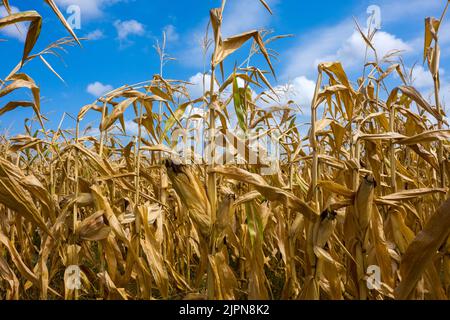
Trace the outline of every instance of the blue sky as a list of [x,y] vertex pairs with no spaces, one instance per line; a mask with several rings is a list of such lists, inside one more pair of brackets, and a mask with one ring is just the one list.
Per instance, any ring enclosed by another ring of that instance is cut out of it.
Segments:
[[[56,0],[67,17],[66,8],[73,3],[81,8],[81,30],[76,30],[77,36],[91,38],[83,43],[83,47],[72,47],[62,54],[63,61],[55,57],[48,57],[48,61],[64,79],[64,84],[37,59],[26,66],[25,70],[41,87],[42,113],[50,119],[50,126],[56,126],[63,112],[76,114],[80,107],[92,102],[106,90],[150,79],[159,71],[159,60],[153,46],[164,30],[168,36],[167,52],[176,59],[165,66],[164,73],[165,78],[187,80],[196,83],[203,69],[202,56],[199,42],[208,21],[210,8],[220,6],[220,1],[216,0]],[[381,28],[375,39],[375,45],[382,54],[394,49],[402,49],[404,61],[409,68],[417,62],[414,74],[415,84],[426,98],[430,94],[432,85],[431,77],[422,63],[424,18],[428,16],[439,17],[445,5],[445,0],[419,0],[323,1],[275,0],[267,1],[273,10],[273,15],[268,14],[258,0],[228,0],[224,16],[223,34],[228,36],[253,29],[265,28],[274,30],[274,34],[294,34],[293,38],[283,39],[270,45],[279,53],[279,61],[273,61],[278,80],[271,78],[273,85],[281,88],[289,85],[296,101],[307,109],[314,87],[317,63],[324,61],[341,60],[352,81],[361,75],[364,56],[364,45],[355,28],[354,18],[365,28],[367,18],[367,6],[378,5],[381,9]],[[23,11],[35,7],[44,18],[42,33],[34,52],[42,50],[50,43],[68,34],[42,0],[10,0],[11,5]],[[13,28],[0,30],[1,47],[2,61],[0,78],[4,78],[17,63],[23,49],[23,35]],[[445,103],[450,104],[450,48],[450,16],[441,29],[442,62],[441,67],[442,94]],[[0,117],[0,131],[20,132],[23,125],[23,119],[32,115],[31,110],[18,109]],[[248,51],[248,47],[229,58],[228,65],[240,64]],[[258,58],[255,62],[260,68],[269,69],[263,59]],[[190,89],[194,95],[201,90],[195,85]],[[20,92],[13,97],[26,96],[27,92]],[[1,106],[6,100],[0,100]]]

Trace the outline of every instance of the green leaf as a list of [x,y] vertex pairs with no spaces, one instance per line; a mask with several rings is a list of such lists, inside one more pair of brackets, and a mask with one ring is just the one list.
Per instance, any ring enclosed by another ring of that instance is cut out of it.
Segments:
[[238,85],[237,79],[238,78],[234,77],[233,84],[233,94],[234,106],[236,114],[238,119],[238,123],[241,128],[245,133],[247,130],[247,128],[245,120],[244,109],[244,102],[242,98],[240,89]]

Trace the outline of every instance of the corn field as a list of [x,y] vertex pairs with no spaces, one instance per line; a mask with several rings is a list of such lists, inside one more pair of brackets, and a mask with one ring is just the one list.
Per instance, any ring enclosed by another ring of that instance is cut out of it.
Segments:
[[[37,11],[11,12],[9,0],[1,0],[9,15],[0,19],[0,28],[22,22],[29,22],[22,55],[17,65],[0,83],[0,97],[4,99],[19,88],[31,92],[29,101],[10,101],[0,107],[0,115],[20,107],[33,109],[34,118],[26,123],[22,135],[0,137],[0,299],[126,299],[247,300],[284,299],[317,300],[449,299],[450,295],[450,131],[440,93],[440,63],[439,29],[445,16],[425,19],[424,60],[434,81],[434,95],[427,99],[412,84],[412,77],[401,60],[393,56],[379,57],[372,41],[377,30],[364,31],[356,24],[357,30],[375,59],[366,61],[364,75],[354,81],[348,78],[341,62],[323,62],[318,65],[314,97],[309,106],[300,107],[311,115],[308,134],[299,129],[296,109],[291,103],[267,109],[268,104],[276,105],[277,95],[269,79],[276,74],[271,61],[278,56],[268,45],[283,38],[264,31],[251,31],[222,39],[222,14],[227,5],[210,10],[211,39],[205,38],[203,51],[212,50],[202,97],[189,97],[188,82],[163,78],[163,65],[170,60],[164,49],[164,42],[157,47],[162,67],[150,80],[117,88],[80,109],[75,118],[76,128],[46,129],[47,120],[40,110],[40,87],[26,71],[28,62],[37,59],[59,76],[44,57],[82,42],[68,24],[53,0],[45,0],[68,33],[68,37],[56,41],[38,53],[34,48],[44,20]],[[234,165],[213,162],[180,163],[174,151],[173,131],[181,129],[189,131],[193,122],[200,121],[217,136],[233,130],[232,113],[237,116],[237,125],[244,133],[257,129],[268,137],[278,132],[277,140],[281,150],[275,173],[262,175],[264,164],[245,161],[252,151],[247,140],[234,136],[234,143],[244,145],[243,161]],[[246,44],[252,45],[246,63],[229,70],[223,63]],[[123,138],[125,112],[132,112],[139,134],[127,140]],[[99,136],[90,135],[82,126],[86,113],[95,113],[99,120]],[[79,266],[80,285],[74,288],[66,271],[71,266]],[[381,279],[375,286],[368,286],[375,266]],[[252,56],[261,56],[263,66],[252,66]],[[192,106],[204,110],[204,115],[186,113]],[[272,11],[264,0],[259,1],[263,10]],[[3,54],[8,54],[7,43],[1,43]]]

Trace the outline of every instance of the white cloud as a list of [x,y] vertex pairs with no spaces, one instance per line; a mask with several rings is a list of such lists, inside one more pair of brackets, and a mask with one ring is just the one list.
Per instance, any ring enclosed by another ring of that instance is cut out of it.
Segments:
[[413,85],[418,88],[429,88],[433,86],[434,85],[433,78],[429,70],[420,65],[417,66],[416,65],[412,71],[412,77]]
[[[441,48],[441,60],[446,59],[448,59],[450,55],[450,21],[444,21],[444,22],[439,29],[439,41]],[[423,50],[423,36],[419,39],[421,40],[419,50]]]
[[123,1],[124,0],[56,0],[57,4],[62,6],[65,9],[72,5],[76,5],[80,7],[81,11],[81,18],[91,19],[99,17],[103,15],[104,8],[113,4]]
[[114,89],[113,88],[111,85],[105,85],[100,82],[96,81],[97,82],[92,83],[87,86],[87,92],[91,94],[96,97],[99,97],[108,92]]
[[[450,116],[449,111],[450,113],[450,84],[449,82],[445,80],[441,80],[441,84],[439,92],[440,94],[440,102],[443,108],[447,115],[448,116]],[[435,105],[435,96],[434,87],[433,85],[429,87],[421,89],[421,92],[424,98],[429,101],[432,105]]]
[[198,115],[202,117],[206,114],[205,110],[197,107],[192,107],[194,106],[190,105],[186,108],[184,115],[186,116],[193,115]]
[[[358,66],[362,68],[366,46],[362,38],[356,30],[354,19],[348,17],[333,25],[326,24],[321,27],[299,32],[298,41],[294,47],[287,51],[283,70],[281,78],[287,79],[301,75],[314,76],[317,72],[317,64],[324,61],[339,60],[343,63],[345,69],[350,73]],[[447,1],[443,0],[430,1],[416,0],[378,0],[375,4],[381,8],[381,30],[376,34],[373,42],[378,51],[379,58],[393,49],[404,50],[403,55],[407,58],[412,58],[416,61],[420,59],[420,54],[413,57],[413,53],[423,51],[423,21],[425,17],[430,16],[439,17]],[[443,57],[447,51],[444,47],[446,43],[450,44],[450,23],[444,23],[440,31]],[[357,6],[354,14],[361,27],[365,29],[368,16],[364,6]],[[402,38],[393,30],[399,30],[402,34],[416,32],[417,36]],[[369,58],[373,61],[373,56]]]
[[[435,103],[435,99],[434,84],[432,76],[428,68],[421,65],[416,65],[412,71],[412,82],[413,86],[417,88],[421,93],[424,98],[434,105]],[[442,105],[447,114],[450,110],[450,84],[449,79],[445,77],[446,73],[446,69],[440,68],[440,76],[441,82],[440,91],[440,100]],[[411,69],[406,70],[410,73]]]
[[[188,81],[190,83],[187,88],[188,88],[191,99],[195,99],[200,97],[204,94],[202,93],[210,89],[210,85],[211,77],[209,74],[204,75],[200,72],[190,77]],[[219,89],[218,88],[217,84],[215,84],[215,90]],[[204,83],[203,80],[203,76],[204,78]]]
[[[195,99],[200,97],[204,94],[202,93],[210,90],[210,86],[211,78],[210,74],[204,74],[200,72],[190,77],[188,81],[190,84],[187,86],[189,93],[191,99]],[[222,97],[226,97],[231,94],[231,90],[229,85],[222,93]],[[245,84],[244,80],[240,78],[237,78],[238,87],[242,88]],[[214,85],[214,90],[217,91],[219,87],[216,81]]]
[[118,36],[117,37],[119,41],[124,42],[128,42],[128,37],[133,35],[137,36],[141,36],[145,34],[145,30],[144,25],[137,21],[133,19],[131,20],[122,21],[117,19],[114,23]]
[[85,37],[89,40],[99,40],[104,38],[105,36],[102,30],[98,29],[97,29],[93,31],[88,33]]
[[274,104],[285,105],[290,101],[292,101],[299,106],[304,114],[307,114],[312,100],[314,95],[315,86],[315,82],[309,79],[304,76],[300,76],[295,78],[291,81],[283,85],[279,85],[274,87],[274,91],[278,94],[278,99],[275,95],[267,93],[278,103],[272,103],[271,104],[272,100],[265,99],[269,101],[268,105],[273,106]]
[[[350,20],[346,20],[337,25],[316,30],[300,38],[298,46],[288,51],[283,78],[295,77],[300,74],[309,76],[315,74],[319,63],[329,61],[341,61],[346,70],[359,66],[363,66],[365,57],[366,48],[366,44],[359,32],[355,30],[354,22]],[[378,31],[372,40],[372,43],[377,50],[378,58],[381,59],[387,54],[395,50],[401,50],[403,54],[412,52],[412,45],[393,35],[384,31]],[[373,61],[374,57],[369,48],[368,55],[368,59]],[[311,39],[321,39],[318,41],[308,41]]]
[[443,83],[445,84],[441,85],[440,91],[441,97],[443,108],[447,115],[447,119],[449,119],[450,115],[450,83]]
[[[361,65],[364,63],[366,44],[359,32],[355,31],[352,34],[338,50],[336,54],[334,55],[332,60],[339,60],[343,62],[344,67],[351,67],[357,65]],[[396,50],[400,50],[404,53],[412,51],[411,46],[402,40],[391,34],[383,31],[378,31],[372,39],[372,43],[377,51],[378,58],[381,59],[386,55]],[[373,50],[368,50],[369,54],[368,59],[374,59]],[[365,29],[363,32],[367,32]]]
[[178,41],[180,37],[176,30],[176,28],[174,25],[168,24],[170,25],[166,25],[163,29],[166,35],[166,40],[169,42],[176,42]]
[[[18,23],[16,24],[7,26],[1,29],[0,30],[1,33],[9,37],[14,38],[22,42],[24,42],[25,41],[29,23]],[[8,16],[8,12],[6,10],[3,6],[0,6],[0,18],[2,18]],[[20,11],[17,7],[11,6],[11,9],[12,13],[16,13]]]
[[346,20],[336,25],[315,30],[309,33],[303,34],[298,37],[298,44],[285,53],[285,67],[282,73],[282,78],[293,78],[299,75],[305,75],[309,76],[315,74],[317,69],[317,58],[335,54],[342,44],[342,41],[352,34],[354,27],[351,20]]
[[139,132],[139,127],[137,123],[133,120],[126,120],[125,123],[126,133],[129,135],[137,136]]

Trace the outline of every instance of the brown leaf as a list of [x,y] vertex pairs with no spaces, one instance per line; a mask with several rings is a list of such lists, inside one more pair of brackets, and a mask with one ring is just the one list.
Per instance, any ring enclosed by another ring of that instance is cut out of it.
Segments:
[[402,280],[395,290],[395,298],[401,300],[408,299],[419,281],[425,268],[431,263],[439,248],[446,240],[450,233],[450,199],[448,199],[430,219],[427,223],[424,228],[414,239],[403,256],[400,268],[400,272]]

